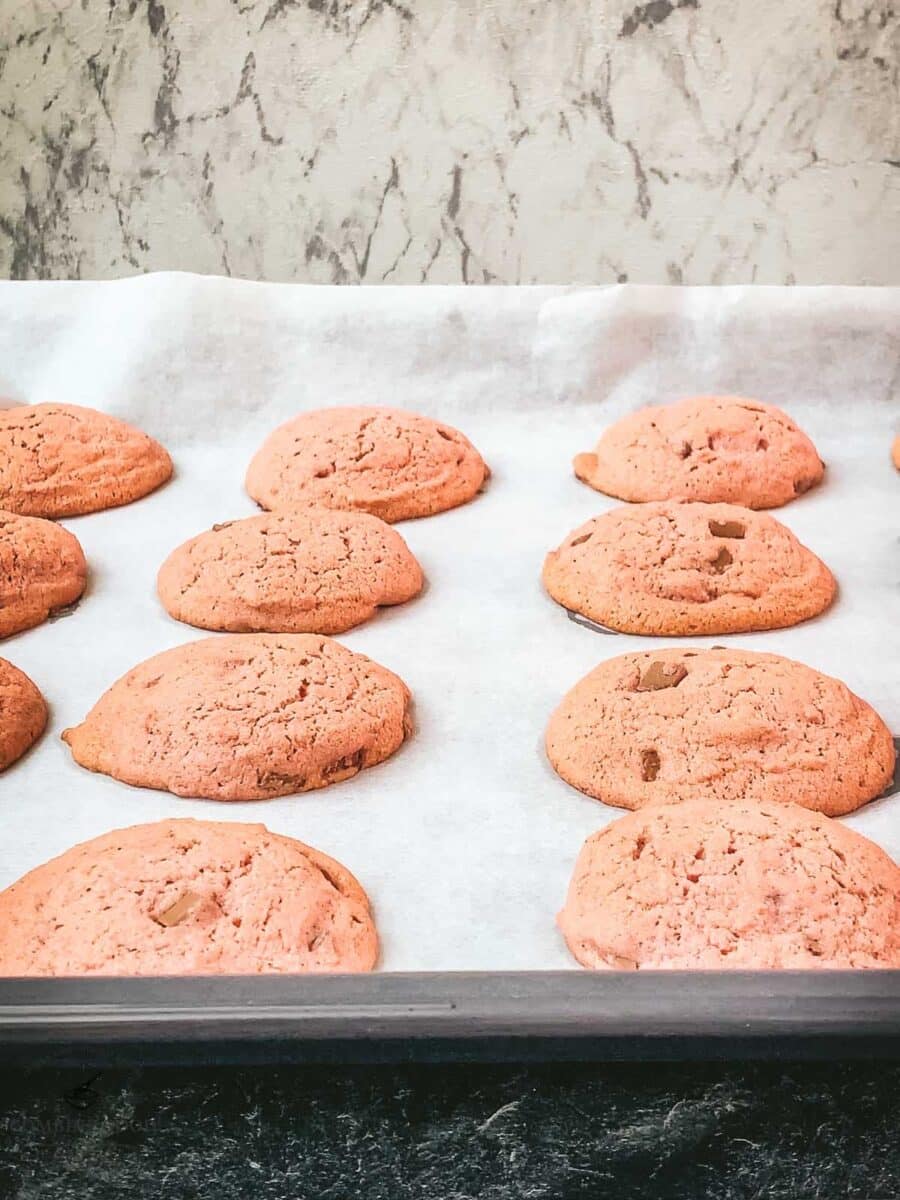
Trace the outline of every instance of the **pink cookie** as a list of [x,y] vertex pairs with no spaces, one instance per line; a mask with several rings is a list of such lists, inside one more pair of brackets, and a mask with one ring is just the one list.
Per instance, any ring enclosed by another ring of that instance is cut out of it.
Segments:
[[218,524],[174,550],[158,573],[158,593],[168,612],[177,619],[203,628],[231,632],[291,632],[340,633],[372,617],[379,606],[401,604],[418,594],[424,582],[420,566],[398,532],[379,519],[366,513],[346,513],[318,508],[305,508]]
[[562,778],[580,790],[611,805],[637,809],[647,805],[695,800],[796,803],[832,816],[847,814],[881,794],[892,778],[896,756],[890,732],[876,712],[839,681],[795,661],[772,654],[715,648],[706,650],[666,649],[621,655],[601,663],[570,690],[550,719],[546,736],[548,759]]
[[82,596],[87,578],[87,568],[82,548],[74,535],[52,521],[0,511],[0,637],[6,637],[38,625],[59,609],[73,604]]
[[181,796],[227,801],[263,799],[307,791],[345,780],[393,755],[411,730],[410,693],[403,681],[384,667],[326,637],[315,635],[237,635],[202,639],[158,654],[129,671],[101,697],[81,724],[62,733],[77,763],[135,786],[164,789]]
[[45,728],[48,717],[47,706],[39,690],[27,675],[4,659],[0,659],[0,771],[4,770],[23,755],[41,735]]
[[173,819],[116,830],[79,845],[35,869],[0,894],[0,976],[248,974],[310,972],[355,972],[372,970],[378,954],[377,935],[366,895],[357,881],[341,864],[296,840],[271,833],[264,825]]
[[593,453],[578,454],[574,461],[575,476],[597,490],[630,502],[675,499],[739,504],[753,509],[778,508],[819,483],[825,469],[811,441],[783,411],[771,405],[738,397],[699,396],[665,406],[644,408],[621,419],[603,433]]
[[900,967],[900,870],[878,846],[840,823],[795,805],[734,802],[724,805],[699,799],[674,806],[656,806],[621,818],[587,839],[578,858],[559,924],[572,953],[582,965],[593,968],[642,969],[715,969]]
[[129,503],[148,494],[170,478],[173,464],[164,448],[147,435],[120,420],[90,408],[72,405],[45,403],[0,410],[0,508],[24,515],[53,518],[83,514]]
[[593,519],[576,529],[545,561],[542,578],[550,595],[565,607],[610,628],[627,633],[658,635],[722,634],[787,627],[817,615],[829,606],[835,594],[835,581],[828,568],[773,516],[734,505],[666,501],[622,506]]
[[315,504],[334,509],[365,511],[390,522],[430,515],[461,505],[476,496],[490,473],[478,452],[459,430],[416,414],[384,407],[339,407],[302,413],[273,432],[251,462],[246,479],[247,493],[265,509],[283,509],[292,505]]

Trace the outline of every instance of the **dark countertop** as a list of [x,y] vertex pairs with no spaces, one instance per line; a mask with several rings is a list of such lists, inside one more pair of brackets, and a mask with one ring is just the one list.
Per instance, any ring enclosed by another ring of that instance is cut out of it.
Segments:
[[0,1195],[5,1200],[97,1200],[120,1196],[175,1200],[206,1196],[221,1200],[351,1200],[356,1197],[403,1200],[469,1200],[590,1198],[703,1197],[707,1200],[807,1200],[893,1200],[900,1195],[900,1064],[869,1062],[832,1064],[652,1064],[317,1066],[140,1070],[3,1072],[0,1099]]

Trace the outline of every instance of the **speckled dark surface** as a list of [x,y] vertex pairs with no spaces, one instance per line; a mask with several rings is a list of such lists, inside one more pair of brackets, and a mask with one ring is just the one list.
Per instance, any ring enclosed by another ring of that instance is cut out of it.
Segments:
[[393,1200],[468,1200],[668,1197],[892,1200],[900,1195],[900,1065],[863,1062],[850,1064],[473,1066],[323,1067],[15,1073],[4,1073],[0,1101],[0,1195],[6,1200],[99,1200],[114,1197],[329,1200],[369,1197]]

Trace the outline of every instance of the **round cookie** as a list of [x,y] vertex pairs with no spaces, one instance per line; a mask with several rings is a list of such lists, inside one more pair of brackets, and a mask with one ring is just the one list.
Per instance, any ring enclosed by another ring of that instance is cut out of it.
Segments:
[[0,511],[0,637],[7,637],[40,624],[56,610],[72,604],[81,597],[86,583],[87,568],[82,548],[75,536],[52,521]]
[[735,505],[667,501],[619,507],[579,526],[545,561],[542,578],[548,593],[563,606],[610,628],[627,633],[650,635],[687,635],[732,633],[788,627],[823,612],[833,600],[836,582],[827,567],[774,517]]
[[389,670],[325,637],[314,635],[239,634],[227,638],[213,637],[179,646],[146,660],[117,681],[92,708],[83,723],[62,733],[77,763],[135,786],[163,789],[180,796],[221,800],[255,800],[302,792],[345,780],[391,756],[410,731],[410,694],[405,684]]
[[587,840],[578,858],[559,925],[575,958],[586,967],[604,969],[724,969],[900,968],[900,870],[877,845],[838,822],[795,805],[693,800],[677,806],[658,806],[618,819]]
[[341,864],[296,840],[271,833],[263,825],[179,819],[116,830],[79,845],[35,869],[0,894],[0,976],[247,974],[310,972],[356,972],[372,970],[378,954],[377,936],[367,897],[356,879]]
[[164,606],[172,617],[202,628],[232,632],[281,632],[340,633],[372,617],[379,606],[400,604],[419,594],[424,583],[420,566],[397,531],[370,514],[306,508],[220,524],[183,544],[170,555],[158,574],[158,592]]
[[31,679],[7,660],[0,658],[0,771],[4,770],[23,755],[41,735],[45,728],[48,717],[47,707],[42,695]]
[[630,502],[675,499],[739,504],[756,510],[781,506],[820,482],[825,469],[811,441],[783,411],[771,405],[738,397],[699,396],[665,406],[644,408],[627,416],[605,430],[593,452],[576,455],[574,463],[575,476],[597,490]]
[[365,511],[390,522],[430,515],[464,504],[478,493],[490,472],[475,448],[458,430],[425,417],[392,408],[360,406],[324,409],[303,413],[275,430],[254,457],[247,472],[246,489],[263,509],[280,509],[300,504],[314,504],[334,509]]
[[43,403],[0,410],[0,507],[18,514],[52,518],[79,515],[125,504],[149,494],[172,476],[172,461],[164,448],[146,434],[113,417],[82,406]]
[[717,648],[705,650],[666,649],[622,655],[601,663],[569,691],[549,721],[545,744],[550,762],[563,779],[585,793],[611,805],[634,809],[657,803],[673,804],[692,800],[794,803],[833,816],[849,813],[882,793],[892,779],[896,755],[890,732],[876,712],[839,681],[792,660],[772,654]]

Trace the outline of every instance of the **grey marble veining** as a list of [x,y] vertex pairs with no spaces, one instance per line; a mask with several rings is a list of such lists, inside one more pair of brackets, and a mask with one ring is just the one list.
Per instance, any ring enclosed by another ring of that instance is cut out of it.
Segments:
[[460,0],[0,0],[0,274],[15,277],[103,277],[167,268],[311,282],[792,282],[899,283],[900,279],[900,9],[890,0]]

